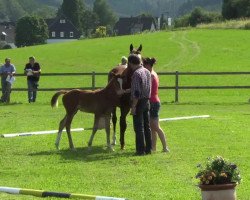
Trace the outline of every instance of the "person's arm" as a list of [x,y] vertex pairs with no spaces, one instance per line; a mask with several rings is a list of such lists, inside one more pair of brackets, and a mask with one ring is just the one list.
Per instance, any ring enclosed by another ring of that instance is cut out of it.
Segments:
[[27,75],[27,65],[26,63],[24,70],[24,74]]
[[138,99],[137,98],[133,98],[132,100],[132,104],[130,113],[131,115],[135,115],[136,113],[136,108],[138,101]]
[[38,69],[36,70],[34,70],[32,71],[34,75],[39,75],[41,73],[41,69],[39,63],[36,63]]
[[136,113],[136,107],[139,99],[140,93],[140,83],[139,85],[140,80],[140,76],[137,74],[136,74],[132,77],[131,82],[131,90],[132,104],[130,113],[131,115],[135,115]]
[[8,75],[12,76],[15,75],[16,71],[16,69],[14,65],[12,65],[12,69],[10,73]]

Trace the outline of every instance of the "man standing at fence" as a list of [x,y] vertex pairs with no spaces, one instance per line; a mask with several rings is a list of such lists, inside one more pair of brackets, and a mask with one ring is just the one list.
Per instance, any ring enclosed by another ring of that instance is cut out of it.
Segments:
[[24,72],[27,76],[28,94],[28,101],[29,103],[37,101],[36,100],[37,94],[37,90],[39,85],[39,81],[41,70],[40,65],[37,61],[36,63],[35,57],[31,56],[33,57],[29,57],[29,63],[27,63],[24,69]]
[[2,96],[0,101],[5,103],[9,103],[10,101],[10,97],[12,82],[13,84],[14,79],[13,75],[15,74],[16,70],[16,69],[14,65],[10,63],[10,58],[6,58],[5,60],[5,64],[0,68],[1,81],[2,91]]

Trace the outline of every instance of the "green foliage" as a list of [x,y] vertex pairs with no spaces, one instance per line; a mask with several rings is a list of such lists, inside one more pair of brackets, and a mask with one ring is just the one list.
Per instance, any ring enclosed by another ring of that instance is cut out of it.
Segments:
[[79,31],[82,31],[82,27],[81,18],[82,18],[85,7],[82,1],[80,0],[63,0],[63,2],[61,6],[61,11],[74,25]]
[[83,18],[82,16],[81,20],[83,31],[86,37],[89,37],[93,31],[97,27],[98,23],[98,18],[97,14],[89,10],[85,10],[83,13]]
[[198,165],[199,171],[196,176],[200,181],[200,184],[209,185],[219,184],[236,183],[240,183],[241,179],[239,171],[236,165],[232,163],[220,156],[215,156],[217,157],[208,158],[207,163],[204,165],[206,166]]
[[250,1],[248,0],[223,0],[222,11],[222,16],[226,19],[233,19],[245,17],[250,17]]
[[106,37],[107,33],[106,27],[104,26],[99,26],[95,31],[94,35],[92,36],[96,38]]
[[36,15],[36,14],[40,16],[41,17],[47,18],[51,17],[55,15],[55,8],[45,5],[40,2],[37,2],[37,0],[3,0],[1,1],[0,2],[0,22],[5,21],[10,21],[14,22],[26,15],[32,15],[32,14]]
[[188,0],[184,2],[183,2],[178,9],[178,15],[181,16],[188,14],[193,11],[196,7],[202,7],[203,9],[212,12],[210,11],[216,12],[214,11],[220,12],[221,10],[221,8],[222,0]]
[[39,17],[35,16],[25,16],[18,20],[16,27],[16,34],[15,43],[17,47],[26,46],[30,46],[40,44],[45,44],[48,37],[48,29],[47,25],[43,19]]
[[109,25],[112,26],[114,25],[116,21],[116,17],[113,11],[110,7],[105,0],[95,0],[94,3],[93,8],[93,12],[98,16],[99,24],[97,25],[101,26],[105,26]]
[[245,24],[245,28],[246,30],[250,30],[250,22],[249,22]]
[[174,20],[174,26],[175,28],[186,27],[190,26],[190,22],[189,21],[190,15],[184,15],[184,16],[177,18]]
[[212,12],[208,12],[203,9],[199,7],[197,7],[188,15],[186,15],[176,19],[175,20],[174,25],[175,23],[175,27],[185,27],[190,26],[195,27],[199,24],[203,24],[203,23],[207,24],[208,23],[221,21],[222,19],[221,15],[217,13]]

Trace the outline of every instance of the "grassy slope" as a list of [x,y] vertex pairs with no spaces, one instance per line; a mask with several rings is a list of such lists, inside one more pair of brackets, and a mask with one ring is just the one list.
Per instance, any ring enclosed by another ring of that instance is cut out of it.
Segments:
[[[66,136],[62,138],[61,151],[55,151],[54,144],[55,135],[49,135],[0,139],[0,165],[1,185],[6,186],[29,188],[110,196],[125,197],[136,200],[145,199],[191,199],[195,200],[200,198],[199,190],[195,187],[196,182],[194,178],[196,171],[196,164],[210,156],[220,154],[239,164],[244,182],[237,189],[238,199],[243,200],[250,199],[249,184],[249,130],[249,104],[245,103],[249,95],[249,91],[223,91],[181,91],[181,104],[167,103],[173,99],[172,91],[160,91],[162,102],[161,118],[170,117],[209,114],[212,118],[160,123],[167,134],[171,154],[160,154],[161,145],[158,141],[158,152],[152,156],[138,157],[133,157],[134,147],[134,136],[131,117],[128,117],[128,129],[126,137],[126,151],[121,152],[117,145],[115,153],[107,153],[104,147],[105,135],[103,130],[98,132],[93,143],[94,147],[92,152],[87,151],[86,144],[90,135],[90,131],[72,134],[78,151],[74,152],[69,151]],[[122,37],[81,41],[72,43],[40,46],[13,50],[1,51],[1,57],[11,57],[21,73],[26,58],[31,55],[35,55],[43,66],[43,72],[107,72],[114,64],[119,62],[120,57],[127,54],[129,44],[134,43],[136,45],[143,44],[143,54],[149,56],[155,56],[158,60],[156,71],[249,71],[248,61],[249,53],[246,42],[250,39],[247,31],[231,30],[218,30],[214,31],[206,30],[191,30],[182,32],[170,32]],[[52,92],[39,93],[38,103],[31,105],[26,104],[26,93],[13,92],[12,97],[13,105],[0,105],[1,121],[1,133],[47,130],[57,129],[58,123],[65,113],[61,103],[58,109],[51,110],[49,103]],[[72,127],[90,127],[92,123],[92,116],[88,114],[76,114]],[[55,80],[42,78],[40,86],[63,85],[70,83],[58,78]],[[39,199],[35,197],[25,196],[17,196],[0,193],[0,199],[10,200]],[[201,81],[205,85],[211,80],[185,77],[181,80],[183,84],[195,85]],[[235,84],[231,77],[221,79],[217,77],[215,83],[222,84]],[[173,81],[169,78],[161,77],[161,84],[171,85]],[[14,86],[26,85],[22,77],[18,78]],[[241,78],[241,84],[249,84],[249,78]],[[104,85],[105,76],[99,83]]]

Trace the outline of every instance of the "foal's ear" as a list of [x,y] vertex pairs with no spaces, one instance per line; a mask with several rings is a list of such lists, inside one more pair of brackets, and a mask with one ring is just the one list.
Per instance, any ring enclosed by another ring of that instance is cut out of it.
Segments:
[[131,43],[130,47],[130,51],[131,53],[133,49],[133,45]]
[[142,51],[142,44],[141,43],[138,49],[136,50],[140,52]]

